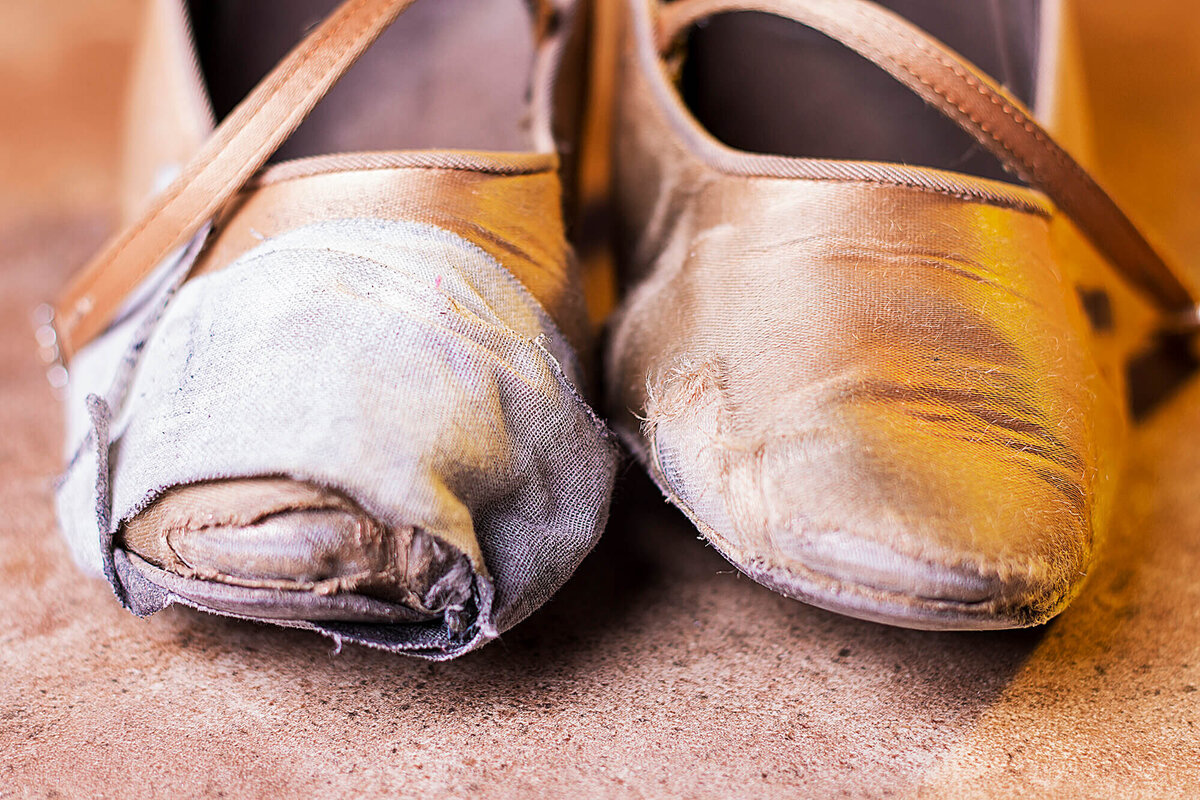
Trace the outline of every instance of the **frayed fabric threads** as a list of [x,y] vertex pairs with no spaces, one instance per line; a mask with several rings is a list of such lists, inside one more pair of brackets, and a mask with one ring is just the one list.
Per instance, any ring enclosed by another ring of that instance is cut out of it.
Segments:
[[[578,393],[583,380],[577,357],[560,330],[512,274],[484,251],[449,231],[423,223],[347,218],[312,224],[272,238],[222,270],[184,283],[143,342],[122,403],[111,409],[110,444],[74,460],[63,479],[58,498],[59,515],[77,560],[93,572],[102,571],[139,615],[177,601],[220,613],[222,596],[242,587],[206,587],[211,600],[197,603],[195,588],[114,546],[113,533],[170,487],[223,478],[281,475],[342,491],[385,526],[419,526],[469,557],[475,575],[469,619],[383,624],[287,621],[344,640],[437,659],[456,656],[488,642],[538,608],[561,586],[595,543],[604,526],[617,458],[616,442]],[[127,347],[115,347],[105,336],[76,357],[68,399],[73,448],[78,448],[91,427],[86,400],[116,374]],[[107,472],[111,494],[108,519],[90,498]],[[148,318],[156,304],[148,301],[139,313]]]

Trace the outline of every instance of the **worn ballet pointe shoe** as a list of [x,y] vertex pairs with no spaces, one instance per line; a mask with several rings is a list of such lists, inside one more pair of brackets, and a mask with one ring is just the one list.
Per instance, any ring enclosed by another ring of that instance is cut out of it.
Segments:
[[371,0],[193,4],[155,0],[135,71],[125,203],[127,227],[68,286],[50,322],[67,371],[68,465],[57,494],[60,522],[79,563],[108,577],[122,603],[141,616],[177,602],[210,612],[314,629],[336,639],[437,659],[458,656],[497,637],[549,599],[592,547],[604,527],[616,462],[616,444],[584,400],[589,326],[565,231],[561,177],[572,172],[558,156],[576,138],[583,13],[572,2]]
[[[989,36],[984,4],[894,2],[996,69],[1008,64],[1007,90],[903,16],[866,0],[625,0],[616,101],[615,193],[627,294],[612,326],[607,365],[613,424],[660,485],[713,546],[748,576],[785,595],[840,613],[912,628],[973,629],[1030,626],[1053,618],[1078,593],[1102,539],[1114,504],[1126,419],[1121,361],[1152,327],[1194,325],[1197,293],[1150,245],[1124,214],[1013,94],[1024,94],[1062,132],[1083,130],[1061,111],[1077,104],[1062,92],[1074,75],[1053,47],[1062,41],[1062,5],[1014,1],[1011,16]],[[1102,257],[1070,249],[1082,235]]]

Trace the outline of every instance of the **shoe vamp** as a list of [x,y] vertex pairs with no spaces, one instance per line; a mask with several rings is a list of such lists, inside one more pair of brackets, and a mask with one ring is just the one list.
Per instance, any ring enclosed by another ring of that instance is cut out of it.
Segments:
[[662,474],[693,512],[737,547],[786,564],[824,547],[872,546],[919,561],[975,565],[987,572],[1048,568],[1057,572],[1078,569],[1091,551],[1098,494],[1107,491],[1097,435],[1099,416],[1117,414],[1113,391],[1089,355],[1086,325],[1054,262],[1045,220],[1024,212],[895,190],[877,198],[858,190],[815,187],[812,194],[787,203],[748,208],[756,224],[704,224],[705,209],[697,210],[690,246],[662,251],[685,254],[674,267],[664,263],[631,297],[614,338],[615,373],[626,407],[641,409]]

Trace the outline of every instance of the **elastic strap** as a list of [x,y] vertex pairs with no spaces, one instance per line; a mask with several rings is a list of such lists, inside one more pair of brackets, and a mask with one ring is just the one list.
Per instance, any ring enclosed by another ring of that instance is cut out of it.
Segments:
[[172,183],[154,199],[141,218],[115,237],[74,277],[55,305],[54,320],[60,354],[65,360],[106,328],[127,296],[173,251],[189,240],[259,170],[370,45],[414,0],[346,0],[299,44],[268,75],[222,123]]
[[1167,263],[1106,191],[1035,121],[1021,102],[956,53],[904,19],[868,0],[679,0],[659,6],[657,43],[661,53],[670,50],[692,24],[719,13],[757,11],[782,16],[822,32],[879,66],[967,131],[1024,181],[1046,194],[1130,283],[1180,327],[1195,327],[1200,296],[1181,272]]

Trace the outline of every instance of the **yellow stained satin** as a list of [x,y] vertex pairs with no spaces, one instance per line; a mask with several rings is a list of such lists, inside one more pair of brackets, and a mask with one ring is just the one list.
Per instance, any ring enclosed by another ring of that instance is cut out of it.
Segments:
[[[1090,355],[1088,326],[1071,286],[1056,270],[1044,217],[905,189],[763,179],[700,194],[675,222],[679,244],[660,254],[656,273],[631,296],[615,332],[611,363],[616,404],[644,416],[647,444],[661,476],[730,557],[766,570],[807,571],[817,561],[842,583],[870,566],[892,575],[912,563],[914,591],[972,602],[989,601],[992,611],[1041,618],[1064,601],[1085,571],[1110,500],[1106,456],[1118,446],[1098,419],[1119,417],[1116,389]],[[931,563],[962,577],[962,592],[939,593],[939,583],[914,565]],[[875,588],[902,591],[905,582],[881,575]]]
[[685,142],[705,134],[681,130],[647,82],[646,71],[627,52],[616,114],[616,192],[626,281],[634,286],[613,326],[607,364],[613,421],[668,494],[733,563],[776,590],[841,612],[918,627],[969,628],[1036,624],[1060,611],[1079,588],[1108,523],[1126,423],[1115,337],[1090,329],[1075,286],[1101,287],[1108,279],[1091,260],[1059,245],[1075,237],[1037,193],[963,176],[968,192],[876,183],[735,174],[700,160]]

